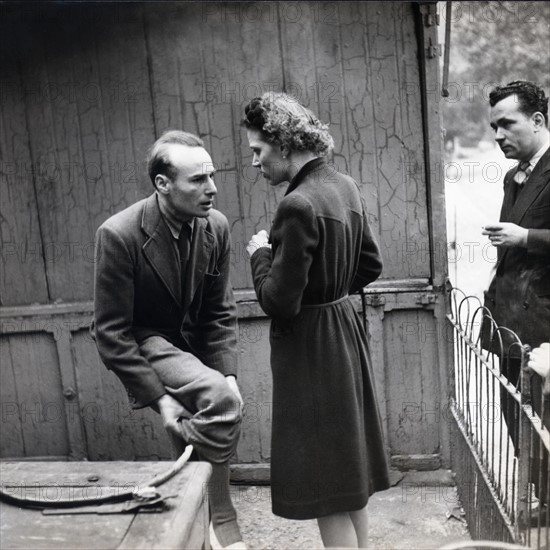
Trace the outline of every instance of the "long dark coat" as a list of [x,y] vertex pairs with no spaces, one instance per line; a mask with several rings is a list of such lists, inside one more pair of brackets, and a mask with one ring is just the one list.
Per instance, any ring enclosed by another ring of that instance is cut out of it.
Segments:
[[358,187],[352,179],[337,172],[322,159],[315,159],[304,166],[291,183],[275,215],[270,237],[272,248],[262,247],[252,255],[251,262],[255,288],[261,306],[271,319],[271,365],[273,376],[273,411],[271,472],[273,513],[287,518],[304,519],[359,509],[366,505],[370,493],[388,488],[388,471],[367,338],[361,322],[347,295],[378,278],[382,268],[378,247],[371,233]]

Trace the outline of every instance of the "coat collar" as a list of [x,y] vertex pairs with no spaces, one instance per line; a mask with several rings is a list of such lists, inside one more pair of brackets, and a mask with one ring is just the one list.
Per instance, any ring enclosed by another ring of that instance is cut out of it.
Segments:
[[182,297],[181,284],[181,266],[173,242],[173,238],[168,227],[161,214],[156,192],[146,199],[142,217],[141,227],[148,237],[142,248],[144,255],[173,298],[183,310],[187,310],[205,273],[214,243],[214,236],[209,230],[208,220],[204,218],[195,218],[185,288]]
[[[501,221],[513,223],[519,225],[523,219],[527,211],[531,205],[537,198],[544,188],[550,181],[549,175],[550,171],[550,148],[540,159],[534,168],[524,189],[522,189],[515,203],[513,202],[516,195],[509,186],[517,184],[512,180],[517,169],[512,170],[507,174],[505,187],[509,187],[505,193],[501,215]],[[497,254],[498,258],[497,269],[501,266],[510,249],[499,249]]]
[[298,172],[291,181],[289,186],[286,191],[285,196],[291,192],[311,173],[326,164],[326,161],[324,157],[318,157],[306,163]]
[[537,163],[529,177],[524,189],[520,193],[515,203],[510,209],[507,221],[517,224],[521,222],[526,212],[530,206],[536,199],[549,179],[547,175],[550,171],[550,150],[549,148]]

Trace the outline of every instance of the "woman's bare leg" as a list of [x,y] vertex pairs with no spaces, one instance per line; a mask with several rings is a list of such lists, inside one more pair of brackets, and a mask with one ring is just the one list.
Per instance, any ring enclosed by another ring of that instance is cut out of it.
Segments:
[[368,541],[367,537],[368,535],[368,527],[367,506],[359,510],[349,512],[350,517],[352,522],[355,529],[356,534],[358,543],[358,547],[363,549],[367,548]]
[[354,525],[348,512],[343,512],[317,518],[321,536],[325,548],[357,548],[358,542]]

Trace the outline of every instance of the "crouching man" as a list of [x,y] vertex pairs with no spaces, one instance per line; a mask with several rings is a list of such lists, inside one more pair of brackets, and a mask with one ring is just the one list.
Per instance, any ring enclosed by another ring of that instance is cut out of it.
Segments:
[[151,407],[162,415],[163,423],[179,452],[191,443],[201,459],[209,461],[213,468],[209,497],[215,546],[245,549],[229,493],[229,460],[235,449],[240,433],[242,400],[236,381],[237,356],[236,345],[236,308],[229,279],[230,241],[228,222],[222,214],[213,208],[213,200],[217,192],[213,179],[215,169],[202,140],[195,135],[180,131],[170,131],[161,136],[151,148],[148,159],[148,173],[155,189],[153,194],[111,217],[100,226],[96,234],[95,311],[92,329],[102,362],[118,376],[127,389],[133,408]]

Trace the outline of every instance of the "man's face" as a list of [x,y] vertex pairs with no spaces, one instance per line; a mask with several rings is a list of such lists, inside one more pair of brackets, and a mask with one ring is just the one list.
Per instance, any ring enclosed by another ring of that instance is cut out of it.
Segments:
[[249,145],[253,153],[252,165],[260,170],[261,174],[269,181],[270,185],[275,186],[285,181],[288,181],[288,161],[282,157],[281,146],[266,141],[263,136],[261,131],[254,129],[247,129],[247,136]]
[[490,122],[492,127],[495,132],[495,139],[503,152],[507,158],[521,160],[529,160],[538,150],[538,143],[533,116],[528,116],[519,111],[520,105],[518,97],[514,94],[507,97],[500,101],[491,108]]
[[173,179],[165,177],[164,184],[160,191],[164,199],[166,206],[174,217],[181,221],[189,221],[195,217],[207,217],[213,206],[213,200],[217,192],[213,179],[215,171],[211,157],[203,147],[192,147],[176,144],[169,144],[166,149],[173,165],[177,172],[177,176]]

